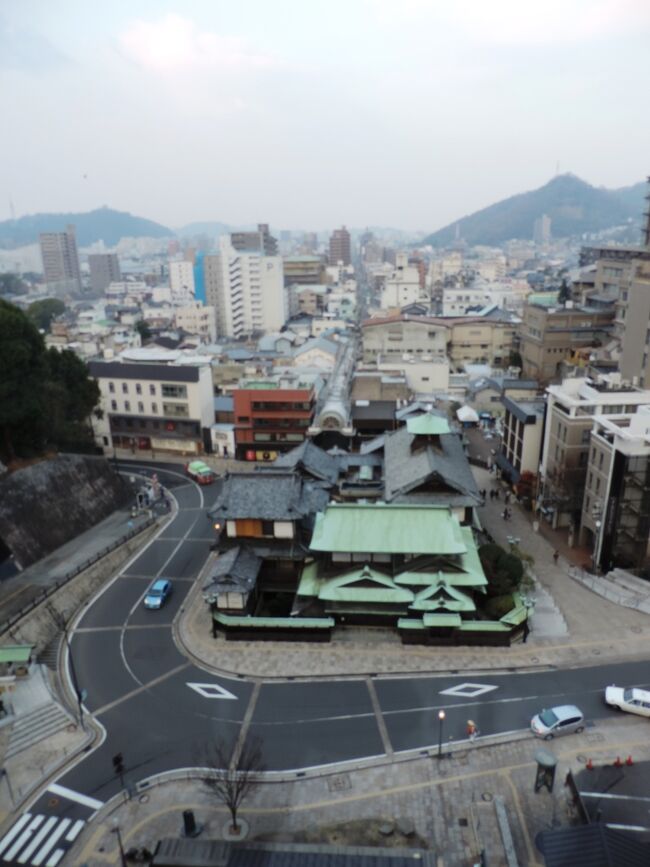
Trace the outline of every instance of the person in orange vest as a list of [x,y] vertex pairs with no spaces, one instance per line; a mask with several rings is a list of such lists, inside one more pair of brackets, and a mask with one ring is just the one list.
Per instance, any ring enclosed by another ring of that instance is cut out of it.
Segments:
[[469,740],[472,741],[476,738],[477,734],[477,729],[476,725],[472,720],[468,720],[467,723],[466,729]]

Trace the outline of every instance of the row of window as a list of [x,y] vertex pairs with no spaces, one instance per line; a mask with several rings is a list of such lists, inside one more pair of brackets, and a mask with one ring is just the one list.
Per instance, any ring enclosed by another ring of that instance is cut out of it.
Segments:
[[[184,385],[161,384],[161,393],[162,397],[187,398],[187,387]],[[134,385],[134,390],[136,395],[143,395],[143,384],[137,381]],[[129,382],[121,382],[121,394],[130,394]],[[148,383],[148,392],[150,396],[156,396],[157,392],[155,383]],[[108,381],[108,390],[110,394],[116,394],[116,383],[112,381]]]

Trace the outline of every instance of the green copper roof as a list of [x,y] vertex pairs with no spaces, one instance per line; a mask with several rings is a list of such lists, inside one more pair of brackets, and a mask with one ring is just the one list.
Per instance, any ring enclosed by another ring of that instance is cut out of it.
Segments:
[[471,597],[446,583],[443,579],[419,592],[410,608],[415,611],[435,611],[440,608],[452,612],[474,612],[476,607]]
[[215,621],[226,626],[242,626],[272,628],[282,629],[333,628],[335,624],[334,618],[328,617],[319,618],[283,617],[269,617],[237,616],[214,613],[213,617]]
[[398,553],[421,554],[429,553],[458,554],[466,553],[467,547],[457,517],[446,507],[437,508],[430,505],[390,505],[382,503],[364,504],[348,504],[330,503],[323,512],[317,514],[310,547],[318,551],[360,553]]
[[425,627],[423,621],[409,618],[400,618],[397,625],[398,629],[417,630],[423,630]]
[[323,581],[318,593],[318,599],[332,601],[392,603],[409,603],[413,601],[413,593],[406,588],[397,586],[390,577],[367,566]]
[[423,616],[423,622],[425,627],[444,627],[455,628],[460,627],[462,622],[460,615],[451,613],[430,613]]
[[0,663],[10,664],[11,663],[26,663],[29,661],[34,645],[7,645],[0,647]]
[[463,621],[458,628],[462,631],[469,631],[502,632],[510,632],[510,627],[501,622],[485,620],[487,621]]
[[451,433],[448,421],[439,416],[427,413],[416,417],[408,419],[406,425],[408,433],[415,435],[442,435]]

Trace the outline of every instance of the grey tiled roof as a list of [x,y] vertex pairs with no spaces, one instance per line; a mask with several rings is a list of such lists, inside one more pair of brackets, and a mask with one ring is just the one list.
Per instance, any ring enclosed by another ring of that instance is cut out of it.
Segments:
[[301,468],[317,478],[334,483],[338,480],[339,468],[338,459],[320,448],[309,440],[305,441],[295,448],[277,458],[272,466],[291,469]]
[[[405,428],[384,435],[384,467],[385,485],[384,494],[387,502],[426,502],[450,505],[473,505],[481,501],[473,475],[459,437],[455,434],[445,434],[437,438],[440,449],[430,444],[412,453],[411,446],[415,437]],[[428,479],[436,476],[451,489],[449,493],[441,492],[410,493]]]
[[230,591],[248,593],[255,585],[262,561],[252,550],[238,546],[225,552],[219,556],[210,577],[203,587],[203,592],[212,595]]
[[221,493],[209,514],[212,518],[229,519],[247,519],[287,521],[296,521],[324,507],[330,497],[326,491],[302,479],[295,473],[251,473],[246,472],[226,474]]

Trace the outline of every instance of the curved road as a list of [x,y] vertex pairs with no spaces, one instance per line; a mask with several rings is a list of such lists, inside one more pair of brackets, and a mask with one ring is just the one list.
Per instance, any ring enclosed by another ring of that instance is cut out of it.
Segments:
[[[78,683],[87,694],[85,705],[106,730],[102,743],[48,788],[0,841],[0,863],[52,867],[61,862],[86,821],[123,786],[113,770],[112,756],[123,753],[126,785],[132,786],[157,773],[202,764],[201,743],[223,738],[231,748],[251,736],[260,739],[268,771],[291,771],[436,746],[438,734],[437,710],[446,709],[444,739],[463,740],[467,718],[475,719],[482,735],[522,730],[541,707],[570,702],[580,705],[592,726],[594,721],[614,713],[603,705],[603,687],[613,682],[648,686],[648,665],[642,662],[555,671],[471,675],[397,676],[264,682],[228,677],[197,667],[178,650],[173,638],[171,624],[205,562],[214,538],[206,512],[218,494],[218,487],[201,488],[183,476],[181,467],[148,466],[143,472],[157,471],[162,485],[171,490],[180,508],[174,519],[83,612],[76,622],[71,642]],[[174,590],[166,605],[159,611],[144,610],[141,599],[153,578],[161,575],[172,579]],[[138,464],[128,464],[128,472],[139,472]]]

